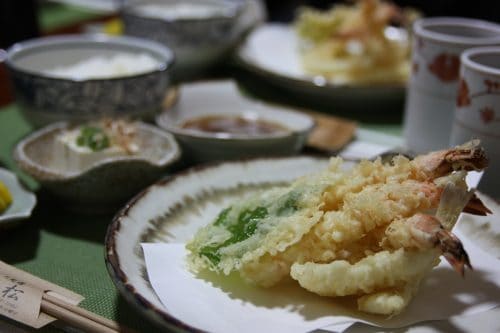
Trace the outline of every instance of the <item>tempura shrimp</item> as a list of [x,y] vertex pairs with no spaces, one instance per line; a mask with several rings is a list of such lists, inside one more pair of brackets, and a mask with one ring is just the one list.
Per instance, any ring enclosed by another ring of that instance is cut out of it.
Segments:
[[358,309],[367,312],[390,315],[396,314],[403,310],[416,292],[421,281],[438,262],[441,255],[463,276],[466,267],[472,268],[467,252],[452,231],[461,211],[484,215],[490,212],[468,187],[465,181],[467,171],[484,169],[488,161],[477,141],[460,146],[420,156],[412,160],[402,156],[394,157],[391,164],[383,164],[380,159],[362,162],[350,169],[343,168],[341,158],[333,158],[328,169],[318,174],[301,178],[288,187],[265,192],[237,203],[223,211],[213,223],[201,229],[189,244],[191,269],[195,270],[208,269],[226,274],[236,270],[247,281],[268,288],[289,275],[306,289],[323,296],[340,296],[353,295],[358,298]]

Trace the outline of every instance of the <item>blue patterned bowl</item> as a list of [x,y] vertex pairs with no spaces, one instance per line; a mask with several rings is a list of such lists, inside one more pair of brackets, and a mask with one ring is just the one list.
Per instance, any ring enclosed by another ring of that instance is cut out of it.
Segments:
[[[154,40],[172,48],[175,54],[176,60],[173,70],[174,79],[179,80],[194,77],[221,60],[242,37],[244,30],[240,23],[240,18],[245,8],[245,1],[211,0],[202,1],[196,0],[173,0],[168,2],[156,0],[130,1],[123,9],[121,14],[124,24],[125,34]],[[208,12],[200,13],[200,6],[208,10]]]
[[[173,52],[168,48],[155,42],[131,37],[113,37],[101,35],[67,35],[33,39],[16,44],[7,50],[6,64],[15,89],[16,98],[27,121],[37,128],[56,121],[85,121],[105,117],[121,117],[151,119],[160,108],[170,84],[170,71],[174,59]],[[109,58],[120,54],[133,55],[142,54],[149,55],[159,66],[140,74],[112,76],[102,78],[82,79],[68,76],[64,77],[47,73],[47,69],[74,65],[92,57]]]

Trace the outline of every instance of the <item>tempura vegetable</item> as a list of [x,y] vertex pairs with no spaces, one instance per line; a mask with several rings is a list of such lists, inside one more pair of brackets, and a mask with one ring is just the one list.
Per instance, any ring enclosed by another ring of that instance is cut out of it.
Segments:
[[[295,29],[300,41],[299,53],[303,69],[311,75],[321,75],[336,83],[342,84],[405,83],[409,74],[410,43],[407,31],[410,24],[416,15],[414,10],[404,10],[388,1],[376,0],[361,0],[353,4],[337,4],[328,10],[320,10],[307,7],[301,8],[294,23]],[[390,26],[395,22],[399,23],[399,27]]]
[[466,267],[472,267],[467,254],[460,241],[451,231],[459,215],[472,202],[475,214],[488,214],[488,210],[466,185],[465,178],[467,171],[484,169],[488,164],[483,149],[474,141],[454,148],[430,153],[411,160],[402,156],[395,156],[390,164],[384,164],[381,160],[363,161],[351,168],[344,168],[342,158],[332,158],[328,169],[316,174],[300,178],[287,187],[282,187],[262,192],[235,203],[221,212],[215,221],[201,229],[188,244],[190,268],[195,271],[207,269],[224,274],[236,271],[248,282],[267,287],[274,285],[286,277],[296,280],[303,288],[322,296],[353,296],[358,298],[358,308],[362,311],[386,315],[396,315],[409,304],[421,281],[438,263],[441,255],[463,276]]

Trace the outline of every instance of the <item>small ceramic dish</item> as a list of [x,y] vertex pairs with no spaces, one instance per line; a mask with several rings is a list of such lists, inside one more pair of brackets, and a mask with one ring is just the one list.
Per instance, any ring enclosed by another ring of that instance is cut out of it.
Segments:
[[[312,117],[300,112],[274,105],[261,103],[242,96],[234,82],[229,80],[208,81],[183,85],[180,89],[178,98],[175,104],[170,108],[158,115],[156,119],[158,125],[172,133],[180,144],[186,157],[196,161],[227,160],[247,157],[262,156],[290,155],[299,152],[306,142],[308,135],[315,125]],[[262,133],[251,135],[201,131],[185,128],[186,121],[214,116],[221,117],[240,117],[282,126],[285,130],[280,132]]]
[[167,47],[152,41],[131,37],[113,37],[96,34],[90,35],[68,35],[43,37],[16,43],[7,50],[6,64],[13,82],[17,101],[26,120],[34,126],[39,127],[58,121],[88,121],[108,116],[152,119],[161,109],[162,102],[170,85],[170,72],[174,59],[173,52]]
[[71,209],[92,212],[106,212],[114,209],[143,188],[162,177],[169,166],[179,158],[180,151],[175,140],[171,135],[160,130],[153,126],[137,122],[137,133],[139,149],[137,154],[122,156],[107,157],[99,160],[84,169],[75,169],[69,170],[54,165],[54,143],[58,134],[69,128],[69,124],[65,122],[59,122],[36,131],[18,143],[14,151],[14,158],[19,167],[39,182],[45,188]]
[[240,25],[240,18],[246,9],[244,1],[212,0],[172,0],[168,1],[152,0],[136,0],[127,2],[120,13],[124,24],[125,34],[138,37],[151,39],[170,47],[174,51],[176,59],[173,70],[175,79],[182,80],[199,72],[219,61],[243,36],[245,26]]
[[8,189],[13,199],[11,204],[4,212],[0,213],[0,228],[14,225],[21,220],[30,217],[32,211],[36,204],[36,196],[31,192],[25,189],[18,179],[15,174],[5,169],[0,168],[0,180]]

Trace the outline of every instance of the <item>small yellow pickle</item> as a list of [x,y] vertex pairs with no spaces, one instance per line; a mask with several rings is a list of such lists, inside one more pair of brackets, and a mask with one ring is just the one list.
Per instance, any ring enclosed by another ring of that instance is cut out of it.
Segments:
[[9,207],[13,200],[10,192],[6,185],[1,181],[0,182],[0,214],[1,214]]

